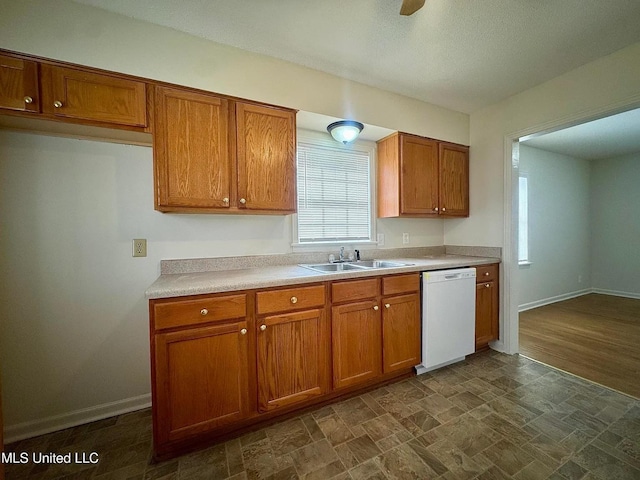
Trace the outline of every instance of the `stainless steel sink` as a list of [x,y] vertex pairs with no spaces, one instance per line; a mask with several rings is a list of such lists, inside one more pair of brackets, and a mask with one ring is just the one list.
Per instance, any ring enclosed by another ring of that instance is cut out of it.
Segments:
[[345,263],[306,264],[300,264],[301,267],[307,268],[315,271],[324,273],[331,272],[358,271],[373,269],[390,268],[400,267],[410,265],[403,263],[379,260],[367,260],[365,261],[361,261]]
[[365,269],[365,267],[360,267],[350,263],[328,263],[324,264],[311,264],[313,265],[301,264],[300,266],[323,273],[330,272],[356,271]]
[[355,263],[355,265],[366,268],[391,268],[407,266],[408,264],[396,262],[387,261],[379,260],[365,260],[363,261],[359,261]]

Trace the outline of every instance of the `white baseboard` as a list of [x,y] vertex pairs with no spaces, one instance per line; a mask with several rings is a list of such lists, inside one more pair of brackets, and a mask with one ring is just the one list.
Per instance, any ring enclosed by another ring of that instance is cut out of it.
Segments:
[[99,405],[37,420],[18,424],[5,426],[4,431],[4,441],[6,444],[21,440],[88,423],[146,408],[151,406],[151,394],[146,394],[139,396]]
[[591,290],[594,293],[622,297],[634,299],[640,299],[640,293],[636,293],[628,292],[617,291],[595,288]]
[[550,304],[569,299],[574,298],[595,292],[590,288],[587,289],[585,289],[556,296],[543,299],[523,304],[518,307],[518,311],[521,312],[535,308]]

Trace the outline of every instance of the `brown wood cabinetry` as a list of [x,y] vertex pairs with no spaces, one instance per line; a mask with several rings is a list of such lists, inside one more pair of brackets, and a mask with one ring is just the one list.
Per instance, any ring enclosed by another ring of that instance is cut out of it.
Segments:
[[236,422],[246,417],[249,411],[248,352],[247,325],[246,320],[226,324],[195,328],[157,334],[154,339],[155,357],[154,435],[156,444],[162,444],[211,431],[221,426]]
[[341,388],[368,381],[382,374],[381,361],[382,356],[381,345],[382,330],[381,325],[381,314],[377,300],[370,300],[332,307],[333,382],[335,388]]
[[147,127],[146,94],[146,86],[144,82],[135,80],[77,69],[41,64],[42,88],[42,104],[43,112],[58,117],[134,127]]
[[469,216],[468,147],[438,141],[418,136],[401,133],[397,133],[378,141],[378,217],[403,217]]
[[154,134],[153,143],[156,196],[156,210],[188,208],[204,208],[229,209],[232,190],[232,175],[233,169],[229,135],[229,100],[213,95],[196,93],[186,90],[161,87],[155,87]]
[[261,412],[266,412],[323,395],[328,391],[328,378],[330,369],[328,351],[329,335],[324,309],[313,309],[259,318],[257,327],[258,367],[258,407]]
[[383,344],[383,372],[388,373],[394,371],[413,367],[421,363],[421,336],[420,313],[420,297],[418,293],[383,298],[382,332]]
[[186,89],[156,87],[154,114],[154,161],[156,210],[168,212],[262,213],[293,213],[296,208],[295,171],[295,113],[291,110],[243,103],[218,95],[196,92]]
[[0,109],[6,109],[15,111],[30,112],[39,112],[40,108],[40,98],[38,86],[38,71],[36,62],[23,59],[7,55],[0,55]]
[[476,316],[475,331],[476,351],[488,348],[489,342],[499,339],[499,284],[498,286],[499,275],[498,264],[476,267]]
[[296,209],[296,132],[295,112],[288,110],[239,102],[236,105],[238,185],[239,208],[255,211],[294,213]]
[[233,424],[247,417],[251,413],[249,390],[251,370],[249,364],[250,331],[247,319],[246,294],[229,295],[209,295],[179,299],[159,299],[150,301],[151,348],[152,352],[152,382],[154,425],[154,446],[157,451],[163,451],[168,444],[213,431],[223,426]]

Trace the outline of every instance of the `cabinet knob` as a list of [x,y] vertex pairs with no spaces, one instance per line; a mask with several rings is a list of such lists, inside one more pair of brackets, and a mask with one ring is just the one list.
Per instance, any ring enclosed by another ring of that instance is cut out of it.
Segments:
[[267,328],[268,327],[264,324],[263,324],[259,327],[261,331],[265,331]]
[[230,198],[226,197],[222,199],[222,201],[224,204],[228,204],[229,203],[229,199]]
[[292,304],[296,304],[298,301],[297,297],[293,296],[292,296],[290,300]]
[[484,276],[488,276],[491,274],[489,272],[485,272],[484,275]]
[[239,202],[244,205],[245,203],[246,205],[246,199],[244,198],[240,198]]
[[33,98],[29,96],[25,96],[24,98],[24,102],[27,104],[29,104],[33,103]]
[[385,306],[386,309],[389,309],[391,305],[388,303],[386,303]]
[[202,316],[206,316],[208,313],[208,309],[204,308],[200,311],[200,313]]
[[373,310],[378,311],[379,309],[379,308],[376,304],[373,308]]
[[490,288],[490,284],[486,283],[488,284],[485,284],[485,288]]
[[446,209],[444,206],[442,209],[442,212],[445,212],[446,210]]
[[437,208],[436,206],[433,210],[434,212],[438,212],[439,210],[438,206]]
[[240,331],[241,336],[242,335],[246,335],[247,331],[247,329],[246,328],[242,328]]
[[61,101],[57,100],[53,102],[54,107],[56,108],[60,108],[64,105],[63,104]]

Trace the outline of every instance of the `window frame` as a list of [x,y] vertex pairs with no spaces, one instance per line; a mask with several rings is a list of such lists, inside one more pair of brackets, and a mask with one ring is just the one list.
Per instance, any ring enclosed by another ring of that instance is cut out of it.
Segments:
[[[370,183],[369,187],[370,195],[370,223],[371,227],[369,240],[350,240],[336,241],[332,240],[300,243],[298,232],[298,216],[297,212],[291,215],[292,227],[292,246],[294,251],[309,250],[320,251],[324,250],[329,251],[333,251],[336,246],[348,246],[352,245],[363,246],[377,246],[376,221],[376,187],[377,183],[376,170],[376,157],[377,151],[375,142],[364,140],[358,140],[346,145],[341,145],[332,138],[328,133],[308,130],[297,129],[297,143],[302,142],[332,148],[365,152],[369,153],[369,175]],[[298,202],[298,195],[297,174],[296,177],[296,202]],[[296,165],[297,163],[297,153],[298,149],[296,144]]]
[[[520,171],[518,174],[518,235],[517,244],[518,264],[521,266],[526,266],[531,265],[530,250],[530,241],[529,227],[530,223],[529,214],[530,209],[529,208],[530,191],[529,176],[527,172]],[[521,255],[522,247],[521,239],[523,234],[522,231],[522,226],[523,222],[521,213],[522,205],[522,196],[523,192],[521,186],[522,179],[525,181],[526,187],[526,221],[525,226],[526,246],[526,251],[524,256]]]

